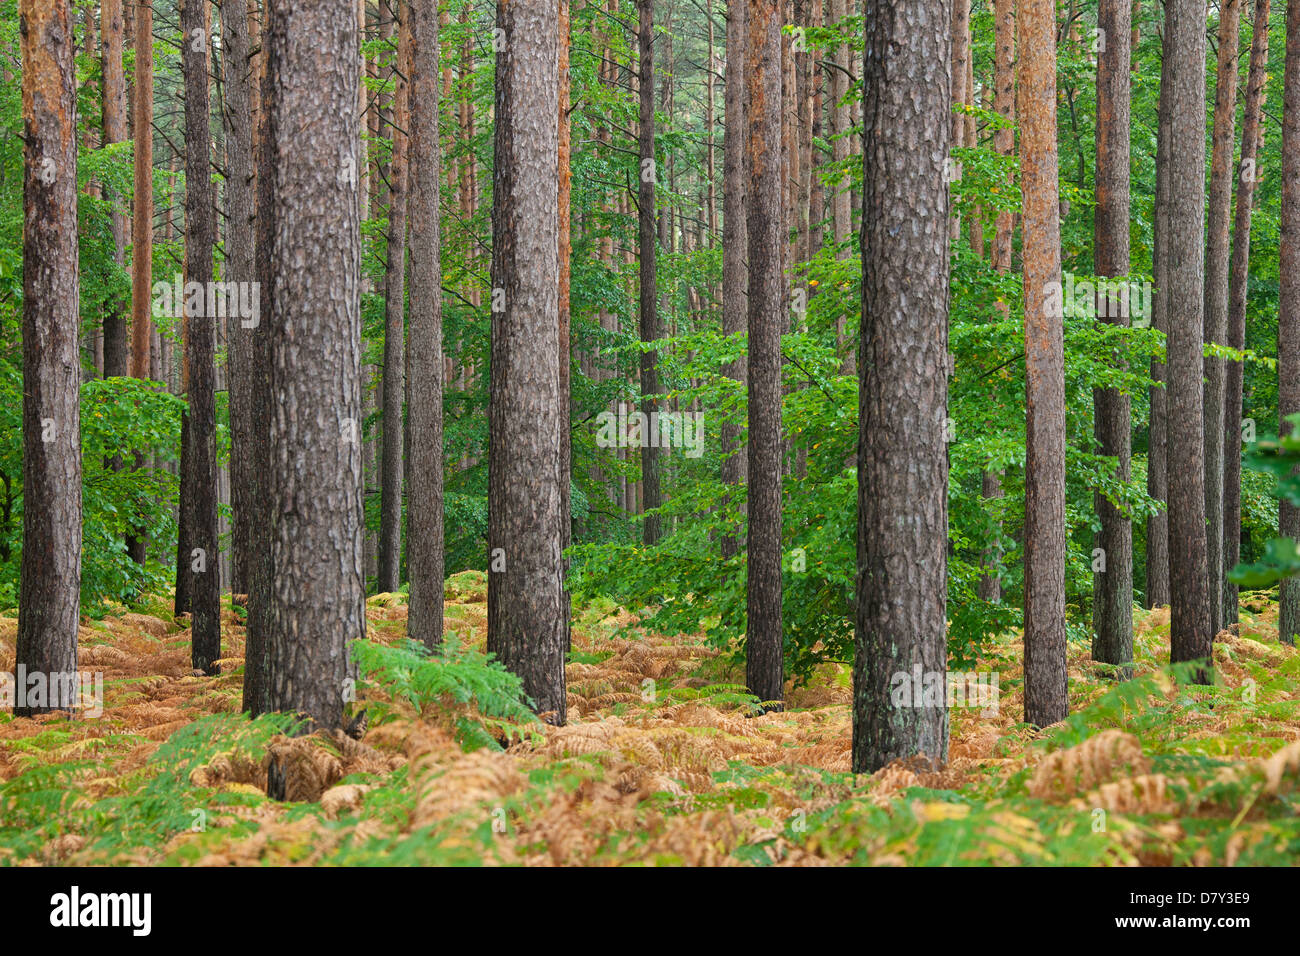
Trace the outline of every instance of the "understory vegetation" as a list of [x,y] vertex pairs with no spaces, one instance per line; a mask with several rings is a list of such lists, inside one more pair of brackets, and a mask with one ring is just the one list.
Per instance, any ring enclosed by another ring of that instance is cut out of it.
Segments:
[[[1224,633],[1215,647],[1215,686],[1189,685],[1168,664],[1168,609],[1136,612],[1135,679],[1117,684],[1078,641],[1069,646],[1071,717],[1042,734],[1021,723],[1021,647],[1014,632],[991,641],[974,666],[1001,674],[995,706],[953,708],[951,761],[940,773],[898,762],[872,775],[850,774],[851,679],[847,666],[826,662],[788,696],[786,712],[756,715],[738,664],[696,635],[665,636],[642,627],[641,615],[598,599],[575,607],[567,727],[543,725],[522,703],[519,680],[484,655],[486,577],[470,570],[448,580],[446,595],[447,647],[435,657],[407,641],[405,594],[380,594],[367,601],[368,637],[353,648],[359,667],[356,703],[370,725],[362,742],[338,732],[294,738],[291,718],[270,714],[249,722],[240,712],[244,618],[237,602],[223,608],[223,675],[213,679],[190,674],[188,634],[160,607],[150,614],[109,606],[79,634],[84,665],[104,673],[104,714],[96,720],[0,715],[0,864],[354,864],[1063,865],[1286,865],[1300,853],[1300,654],[1276,641],[1276,601],[1266,592],[1244,594],[1239,634]],[[0,671],[13,667],[15,620],[0,617]],[[270,758],[285,767],[285,802],[266,797]]]

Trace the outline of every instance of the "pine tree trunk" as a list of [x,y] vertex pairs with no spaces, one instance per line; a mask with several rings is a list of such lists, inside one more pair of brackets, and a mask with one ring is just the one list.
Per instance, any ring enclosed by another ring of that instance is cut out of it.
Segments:
[[1027,440],[1025,475],[1024,636],[1025,722],[1044,727],[1064,719],[1068,711],[1065,621],[1065,412],[1063,330],[1060,312],[1060,234],[1057,174],[1055,17],[1053,0],[1020,0],[1020,72],[1021,184],[1023,195],[1023,238],[1026,368]]
[[273,396],[272,367],[273,309],[277,275],[272,253],[279,216],[277,205],[276,149],[279,136],[274,107],[276,96],[268,53],[273,8],[267,6],[261,22],[250,16],[250,49],[261,51],[255,59],[255,82],[250,84],[255,98],[257,123],[254,141],[256,205],[255,254],[261,306],[260,326],[264,333],[253,338],[250,390],[251,420],[258,426],[251,448],[253,535],[248,563],[249,591],[242,709],[253,718],[272,709],[272,618],[273,586],[272,541],[273,533],[271,423]]
[[[1237,351],[1245,348],[1245,316],[1250,254],[1250,238],[1255,186],[1258,181],[1257,160],[1263,139],[1261,120],[1268,58],[1270,0],[1255,0],[1253,33],[1243,117],[1241,156],[1236,185],[1235,240],[1232,250],[1227,328],[1229,346]],[[1224,514],[1223,547],[1224,586],[1223,607],[1225,627],[1238,622],[1238,591],[1226,576],[1240,561],[1243,369],[1240,361],[1228,361],[1225,370],[1226,407],[1224,429]]]
[[405,291],[404,287],[407,215],[408,140],[410,106],[409,77],[410,40],[409,13],[405,2],[398,2],[399,38],[397,67],[393,74],[395,83],[392,137],[392,156],[389,168],[390,195],[388,241],[384,287],[386,320],[384,346],[383,391],[383,428],[378,590],[384,593],[397,591],[400,586],[400,566],[403,499],[403,414],[405,394]]
[[[656,276],[657,245],[655,211],[657,168],[654,138],[654,81],[653,34],[654,0],[638,0],[639,86],[639,139],[640,175],[638,192],[639,232],[638,237],[640,288],[639,298],[640,338],[643,343],[659,340],[663,334],[657,307]],[[645,511],[660,507],[659,450],[644,433],[640,452]],[[655,396],[659,390],[657,352],[643,352],[640,361],[641,387],[641,410],[646,417],[645,433],[652,429],[652,416],[657,414],[659,403]],[[646,545],[654,545],[661,535],[659,515],[645,515],[642,538]]]
[[442,644],[444,559],[443,520],[443,436],[442,431],[443,385],[440,235],[438,213],[440,183],[439,102],[439,33],[436,0],[412,0],[410,12],[413,45],[411,93],[412,97],[411,266],[410,370],[410,461],[408,567],[410,583],[408,635],[433,650]]
[[[1129,39],[1131,0],[1101,0],[1098,28],[1108,40],[1099,50],[1097,67],[1096,202],[1094,241],[1094,271],[1098,277],[1127,277],[1130,266],[1129,231],[1129,139],[1131,84]],[[1130,520],[1103,494],[1097,493],[1094,501],[1101,525],[1096,541],[1103,562],[1094,575],[1094,594],[1092,659],[1113,665],[1128,665],[1133,660],[1132,627],[1132,529]],[[1117,457],[1116,479],[1126,482],[1130,479],[1131,417],[1129,397],[1118,389],[1094,389],[1095,434],[1100,454]],[[1118,298],[1100,292],[1097,298],[1098,321],[1120,326],[1129,325],[1128,297]],[[1125,679],[1132,675],[1127,666],[1120,673]]]
[[192,667],[209,675],[217,672],[216,662],[220,657],[220,584],[217,492],[215,378],[214,358],[217,317],[210,309],[208,290],[212,288],[215,215],[210,167],[210,127],[208,49],[210,40],[206,15],[206,0],[182,0],[180,13],[182,33],[181,58],[185,89],[185,206],[186,228],[185,257],[186,300],[185,305],[188,413],[182,417],[183,437],[188,445],[182,457],[181,492],[181,550],[177,570],[177,601],[179,613],[183,580],[191,611]]
[[[848,162],[851,150],[851,125],[850,106],[844,101],[848,94],[850,61],[848,44],[840,44],[834,52],[834,65],[830,72],[832,102],[831,107],[832,159],[838,169]],[[851,255],[845,245],[848,241],[851,228],[851,204],[850,180],[847,176],[836,185],[832,198],[832,228],[837,258],[844,259]],[[840,373],[844,375],[856,375],[857,364],[854,341],[849,333],[847,314],[837,317],[837,349],[841,357]],[[847,0],[830,0],[829,15],[832,24],[839,24],[847,15]]]
[[[1170,605],[1168,498],[1168,418],[1167,367],[1165,363],[1152,359],[1150,378],[1158,384],[1150,388],[1150,408],[1148,441],[1147,494],[1161,506],[1161,510],[1148,518],[1146,530],[1146,588],[1147,606],[1151,608]],[[1156,190],[1153,219],[1153,275],[1155,290],[1153,301],[1153,328],[1168,333],[1166,249],[1169,225],[1169,185],[1170,119],[1168,97],[1168,57],[1162,57],[1161,87],[1157,125]]]
[[[747,108],[745,83],[746,11],[748,0],[727,0],[726,65],[724,96],[723,245],[722,331],[725,336],[736,336],[747,331],[747,239],[746,208],[748,175],[746,165],[747,134],[746,123]],[[748,472],[743,423],[723,422],[722,434],[723,461],[721,479],[724,485],[738,487],[745,484]],[[747,380],[747,362],[743,351],[734,361],[723,365],[723,374],[744,386]],[[724,534],[721,541],[722,556],[727,559],[739,553],[742,541],[738,527],[736,534]]]
[[[152,0],[133,0],[135,67],[132,101],[133,170],[132,241],[132,321],[129,376],[138,379],[149,379],[152,332],[152,261],[154,209],[152,187],[153,159],[152,139],[153,93]],[[145,536],[141,533],[127,538],[127,551],[138,564],[143,565],[146,558]],[[137,455],[137,466],[142,462]]]
[[[561,449],[561,471],[560,480],[562,527],[561,552],[572,545],[571,498],[572,460],[571,421],[571,264],[572,250],[571,197],[570,48],[570,0],[558,0],[559,30],[557,137],[558,145],[557,192],[558,276],[558,332],[557,345],[560,377],[559,400],[563,412],[560,429]],[[571,648],[571,597],[566,588],[562,595],[562,619],[564,624],[566,654]],[[563,573],[567,577],[570,565],[568,558],[562,558]]]
[[[1204,308],[1204,340],[1222,345],[1227,344],[1227,310],[1230,240],[1232,166],[1238,74],[1237,61],[1240,20],[1240,0],[1220,0],[1217,65],[1205,265]],[[1205,498],[1211,635],[1223,629],[1223,516],[1225,366],[1224,359],[1208,356],[1204,358],[1205,392],[1204,406]]]
[[1168,403],[1167,410],[1169,525],[1169,563],[1171,606],[1171,658],[1174,662],[1205,661],[1197,681],[1209,681],[1212,640],[1207,559],[1203,393],[1205,110],[1205,0],[1167,0],[1165,32],[1170,124],[1168,241],[1166,246]]
[[567,425],[567,404],[560,402],[558,284],[558,152],[559,69],[558,8],[555,2],[527,4],[501,0],[497,24],[505,39],[496,65],[495,152],[493,228],[491,377],[489,405],[489,564],[487,648],[522,679],[523,688],[545,720],[562,726],[567,717],[564,667],[567,637],[561,548],[567,515],[562,512],[560,430]]
[[[19,616],[16,649],[16,678],[27,699],[13,701],[15,718],[75,707],[82,541],[82,506],[79,395],[80,386],[77,191],[76,90],[73,39],[74,27],[67,0],[22,0],[19,6],[23,128],[23,289],[22,312],[23,414],[23,548],[20,559]],[[48,692],[38,699],[26,681],[36,674],[44,678]]]
[[781,334],[788,326],[786,281],[782,268],[788,238],[783,197],[781,9],[777,0],[749,0],[747,11],[746,76],[747,81],[749,185],[747,227],[749,270],[748,323],[748,475],[747,686],[762,702],[780,702],[784,699],[782,607],[782,441]]
[[[995,24],[994,63],[994,111],[1013,125],[1015,120],[1015,63],[1016,29],[1014,0],[994,0],[993,11]],[[991,251],[991,264],[997,272],[1005,274],[1011,272],[1015,214],[1009,211],[998,212],[994,226],[994,239]],[[978,587],[978,597],[993,603],[1001,602],[1001,578],[995,573],[982,575]],[[1009,157],[1015,155],[1015,128],[1011,126],[994,131],[993,146],[1000,155]],[[985,472],[982,476],[981,494],[987,501],[1004,497],[1000,472]],[[984,551],[983,560],[985,567],[993,567],[1001,563],[1001,547],[995,544]],[[1005,318],[1009,313],[1010,305],[1000,298],[996,306]],[[1008,181],[1014,183],[1014,174],[1010,174]]]
[[360,243],[356,177],[340,169],[339,152],[355,139],[358,121],[358,31],[353,0],[270,0],[266,42],[272,165],[262,173],[274,178],[275,219],[270,261],[276,279],[270,311],[275,416],[271,418],[272,581],[269,700],[271,709],[307,715],[314,727],[340,728],[353,674],[347,658],[350,641],[365,637],[361,536],[360,370],[361,366]]
[[[102,131],[105,146],[128,140],[126,87],[123,69],[123,48],[124,26],[121,0],[103,0],[101,5],[102,61],[103,86]],[[125,377],[129,371],[129,350],[127,338],[126,303],[115,300],[107,304],[103,319],[103,372],[105,377]],[[115,196],[111,223],[114,261],[117,266],[125,267],[125,247],[129,229],[128,218],[124,210],[124,197]]]
[[138,379],[149,378],[149,361],[152,299],[151,280],[153,209],[152,182],[152,117],[153,111],[152,0],[138,0],[135,4],[135,70],[133,112],[134,159],[134,195],[132,229],[133,283],[132,305],[133,319],[130,375]]
[[[920,755],[939,766],[947,761],[949,728],[946,691],[947,515],[948,456],[946,443],[950,201],[944,172],[954,126],[950,122],[950,0],[912,0],[899,6],[884,0],[866,0],[864,111],[872,120],[864,130],[862,364],[859,412],[856,644],[854,664],[853,771],[870,773],[897,759]],[[895,695],[899,673],[910,680],[917,671],[923,676],[904,705]],[[936,683],[943,691],[926,699],[923,686]]]
[[[1280,238],[1278,343],[1279,434],[1292,434],[1295,430],[1286,417],[1300,412],[1300,1],[1288,0],[1286,14],[1286,40],[1283,103],[1282,144],[1282,186]],[[1281,586],[1278,630],[1280,642],[1293,646],[1300,631],[1300,577],[1283,579]],[[1279,532],[1284,537],[1300,539],[1300,509],[1284,501],[1279,507]]]
[[[951,9],[950,109],[946,119],[951,125],[950,148],[964,146],[965,115],[955,108],[965,105],[968,97],[967,76],[971,52],[970,19],[970,0],[952,0]],[[950,220],[950,241],[954,247],[960,235],[960,214],[953,210]]]
[[[227,194],[230,224],[225,245],[225,281],[251,284],[256,281],[256,256],[254,242],[256,216],[250,88],[251,70],[247,5],[227,0],[222,9],[223,56],[226,61],[223,117],[226,131]],[[256,299],[259,313],[251,318],[231,318],[229,325],[229,408],[232,449],[230,462],[234,524],[232,539],[233,560],[232,593],[247,594],[254,514],[253,494],[256,478],[252,472],[253,450],[260,424],[253,419],[251,402],[252,360],[255,337],[266,334],[260,318],[260,294]]]

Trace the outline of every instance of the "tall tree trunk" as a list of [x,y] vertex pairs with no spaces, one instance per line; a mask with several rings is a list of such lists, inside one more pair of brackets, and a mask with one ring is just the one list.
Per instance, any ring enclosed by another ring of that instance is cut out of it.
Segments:
[[[571,199],[570,47],[570,0],[558,0],[559,21],[557,139],[558,146],[557,175],[558,303],[558,335],[557,344],[560,380],[559,391],[560,406],[563,411],[560,430],[561,446],[561,472],[560,479],[562,527],[561,551],[567,550],[572,543],[571,497],[572,460],[571,421],[571,260],[572,254]],[[562,617],[565,630],[565,653],[571,649],[571,598],[567,589],[562,592]],[[570,565],[567,558],[562,558],[563,573],[567,577]]]
[[532,5],[500,0],[497,24],[506,41],[497,58],[492,282],[493,294],[489,428],[489,563],[487,648],[522,680],[524,690],[547,721],[563,725],[567,716],[564,665],[567,637],[561,545],[568,516],[563,513],[561,428],[567,427],[567,404],[560,401],[558,286],[558,153],[559,67],[558,7],[554,0]]
[[151,283],[153,208],[152,183],[152,121],[153,105],[152,0],[137,0],[135,14],[135,76],[133,89],[134,191],[132,230],[133,282],[132,300],[133,320],[130,375],[138,379],[148,379],[149,367],[152,297]]
[[[823,246],[825,239],[824,221],[826,217],[824,188],[821,177],[821,167],[824,155],[819,144],[823,136],[824,86],[824,75],[818,57],[815,53],[810,59],[811,89],[811,125],[807,156],[809,183],[809,216],[811,227],[809,258],[815,258]],[[823,26],[825,18],[824,0],[810,0],[809,27],[815,29]]]
[[[863,228],[862,378],[859,405],[856,649],[854,664],[853,771],[870,773],[897,759],[922,755],[940,766],[947,761],[949,728],[946,691],[947,515],[948,458],[946,442],[949,286],[949,195],[944,173],[952,132],[948,53],[952,39],[948,17],[952,0],[866,0],[865,21]],[[902,707],[895,695],[898,673],[910,678],[923,675]],[[923,689],[933,683],[944,690],[936,700]]]
[[[1097,68],[1096,201],[1094,240],[1094,270],[1097,276],[1114,277],[1125,283],[1130,267],[1129,230],[1129,141],[1131,80],[1129,47],[1131,0],[1102,0],[1099,10],[1099,31],[1110,40],[1099,48]],[[1103,494],[1096,493],[1095,503],[1101,526],[1097,539],[1103,563],[1094,575],[1094,593],[1092,657],[1095,661],[1128,666],[1133,659],[1132,628],[1132,522]],[[1116,479],[1126,482],[1130,479],[1131,413],[1128,395],[1115,388],[1094,390],[1095,435],[1101,454],[1117,458]],[[1097,298],[1098,320],[1123,327],[1129,325],[1128,295],[1118,298],[1101,291]],[[1132,675],[1127,666],[1120,673],[1126,678]]]
[[[102,61],[103,84],[102,133],[105,146],[128,140],[126,87],[123,69],[123,47],[124,27],[121,0],[103,0],[101,5]],[[107,304],[103,319],[103,368],[105,377],[125,377],[129,371],[129,351],[127,337],[126,303],[115,299]],[[125,268],[125,247],[129,227],[123,197],[115,196],[111,222],[114,264]]]
[[342,174],[339,152],[354,140],[358,122],[358,29],[353,0],[270,0],[266,46],[273,163],[262,174],[274,178],[275,219],[270,261],[275,280],[270,318],[275,416],[271,418],[272,581],[269,702],[271,709],[307,715],[315,727],[341,727],[352,671],[348,661],[349,642],[365,637],[361,534],[362,524],[360,422],[361,317],[359,308],[360,244],[356,177]]
[[[1300,0],[1287,0],[1282,139],[1282,183],[1278,330],[1279,434],[1289,434],[1295,431],[1286,417],[1300,412]],[[1280,642],[1294,646],[1300,629],[1300,577],[1283,579],[1281,587],[1278,630]],[[1300,538],[1300,510],[1284,501],[1279,507],[1279,530],[1282,537]]]
[[[838,169],[843,169],[848,162],[852,146],[850,106],[845,102],[848,92],[849,71],[851,67],[848,44],[840,44],[834,53],[834,67],[830,70],[832,103],[831,107],[832,159]],[[851,227],[851,178],[845,175],[836,186],[832,199],[832,228],[837,258],[846,259],[850,254],[845,245],[849,239]],[[837,317],[837,348],[841,357],[840,373],[844,375],[856,375],[857,363],[853,337],[849,334],[847,314]],[[829,17],[833,24],[839,25],[847,15],[847,0],[830,0]]]
[[272,541],[273,534],[271,424],[273,400],[272,366],[273,308],[277,274],[272,255],[278,219],[276,199],[277,179],[274,169],[279,136],[274,107],[276,95],[267,53],[273,9],[265,6],[262,21],[250,15],[250,49],[259,50],[252,86],[257,120],[254,141],[256,204],[255,255],[260,294],[262,334],[254,337],[250,374],[250,417],[257,430],[251,448],[253,535],[248,563],[249,591],[242,709],[254,717],[271,709],[272,621],[273,584]]
[[[367,151],[367,163],[370,168],[366,218],[373,221],[382,217],[387,182],[382,150]],[[380,442],[383,428],[373,425],[364,446],[363,487],[363,500],[368,503],[380,485]],[[381,408],[381,379],[374,364],[363,366],[363,391],[366,418],[374,422],[378,421],[377,415]],[[378,535],[367,526],[363,531],[363,570],[366,581],[378,581]],[[372,142],[377,142],[381,134],[382,92],[377,91],[372,98],[367,97],[366,132]],[[377,3],[367,14],[369,31],[363,42],[382,37],[382,11]],[[380,62],[382,58],[377,52],[367,55],[367,76],[373,85],[377,86],[381,76]],[[373,291],[363,273],[363,293]]]
[[[1245,348],[1245,316],[1250,254],[1250,238],[1255,186],[1258,181],[1257,160],[1263,141],[1262,111],[1268,59],[1270,0],[1255,0],[1253,32],[1243,119],[1241,158],[1237,176],[1235,218],[1235,241],[1232,251],[1228,315],[1228,345],[1238,351]],[[1227,580],[1226,575],[1240,561],[1243,369],[1240,361],[1228,361],[1225,372],[1226,408],[1224,434],[1224,525],[1223,534],[1224,584],[1223,609],[1225,626],[1238,622],[1238,594],[1236,585]]]
[[[1163,507],[1148,518],[1146,530],[1146,594],[1148,608],[1170,605],[1168,499],[1168,436],[1167,365],[1153,358],[1150,376],[1157,385],[1151,387],[1148,444],[1147,494]],[[1159,331],[1167,333],[1167,250],[1169,219],[1169,156],[1170,150],[1169,59],[1163,55],[1157,125],[1156,184],[1153,217],[1153,276],[1155,287],[1153,325]]]
[[[223,55],[227,64],[223,114],[226,132],[227,193],[230,223],[225,244],[225,279],[251,288],[256,281],[256,254],[254,244],[256,215],[250,82],[252,78],[249,41],[247,4],[226,0],[222,7]],[[247,593],[249,578],[248,564],[252,547],[256,475],[252,472],[254,446],[260,428],[252,416],[252,360],[255,338],[266,334],[260,318],[260,292],[256,298],[259,315],[231,319],[229,327],[229,407],[231,438],[231,475],[234,527],[232,536],[233,564],[231,590],[235,593]]]
[[[1222,345],[1227,343],[1227,310],[1230,240],[1232,164],[1238,73],[1237,61],[1240,23],[1240,0],[1220,0],[1217,65],[1205,265],[1204,308],[1204,340]],[[1225,368],[1224,359],[1207,355],[1204,359],[1205,391],[1203,412],[1205,456],[1205,505],[1207,520],[1207,552],[1211,634],[1217,634],[1223,627],[1223,512]]]
[[[639,86],[639,139],[640,173],[638,197],[640,291],[639,295],[640,337],[643,343],[657,341],[663,334],[657,307],[656,277],[657,247],[655,212],[657,165],[655,154],[653,26],[655,0],[638,0]],[[658,357],[655,351],[645,351],[640,358],[641,390],[641,410],[647,419],[640,453],[645,512],[661,505],[658,442],[648,439],[660,404],[653,396],[658,393]],[[644,517],[643,540],[646,545],[654,545],[660,537],[660,517],[653,513]]]
[[191,604],[192,667],[209,675],[217,672],[216,662],[220,657],[220,588],[215,427],[216,423],[214,354],[217,317],[209,308],[215,238],[215,210],[210,169],[210,128],[208,50],[209,42],[205,0],[181,0],[182,56],[185,91],[185,206],[186,228],[185,259],[186,296],[185,307],[188,411],[183,417],[182,436],[188,447],[182,454],[181,495],[181,547],[177,570],[177,611],[181,611],[183,581]]
[[1021,180],[1023,196],[1023,282],[1026,354],[1027,454],[1025,473],[1024,635],[1025,721],[1043,728],[1064,719],[1068,711],[1065,620],[1065,411],[1063,333],[1060,305],[1060,233],[1057,173],[1055,16],[1053,0],[1022,0],[1019,7],[1020,61]]
[[1168,454],[1169,552],[1171,608],[1171,659],[1175,662],[1204,660],[1197,681],[1209,681],[1212,644],[1206,541],[1203,394],[1205,103],[1205,0],[1166,0],[1166,61],[1169,67],[1169,225],[1166,251],[1167,273]]
[[[23,386],[23,549],[21,554],[16,670],[27,699],[15,700],[14,716],[22,717],[75,707],[81,568],[82,520],[78,336],[79,326],[76,104],[73,24],[67,0],[22,0],[19,6],[22,79],[24,206],[22,336]],[[22,675],[42,675],[49,691],[38,699],[28,686]]]
[[[969,62],[971,57],[970,12],[970,0],[952,0],[951,7],[950,109],[946,119],[951,125],[950,148],[964,146],[965,114],[955,109],[966,104],[968,97],[967,78]],[[953,210],[950,220],[950,242],[955,246],[960,235],[960,214]]]
[[440,237],[438,213],[440,184],[439,103],[439,33],[436,0],[412,0],[410,12],[412,37],[411,124],[413,167],[411,202],[411,229],[410,410],[410,462],[408,566],[410,585],[408,635],[433,650],[441,644],[443,635],[443,584],[444,576],[442,387],[443,383]]
[[400,568],[403,497],[403,412],[405,393],[405,356],[404,285],[407,217],[408,139],[410,109],[409,70],[410,44],[409,11],[403,1],[398,3],[399,32],[398,61],[394,74],[395,83],[392,138],[392,156],[389,170],[390,194],[388,238],[385,277],[385,325],[383,384],[383,429],[378,588],[380,592],[396,592],[400,586]]
[[[734,336],[747,331],[747,228],[746,217],[747,185],[746,152],[747,148],[745,66],[747,0],[727,0],[723,192],[723,226],[722,329],[724,335]],[[744,446],[744,425],[725,421],[722,427],[722,481],[725,486],[738,487],[745,484],[747,473],[747,452]],[[723,374],[744,386],[747,380],[747,361],[743,351],[734,361],[724,365]],[[742,541],[738,528],[737,533],[724,535],[721,542],[722,556],[728,558],[738,554]]]
[[[137,379],[149,379],[152,334],[153,160],[152,136],[153,92],[152,0],[137,0],[133,5],[135,65],[132,99],[133,168],[132,245],[132,315],[130,376]],[[127,551],[138,564],[143,565],[146,558],[146,547],[143,532],[127,538]],[[142,459],[137,456],[137,467]]]
[[[994,0],[993,11],[995,27],[994,74],[994,111],[1011,124],[1015,122],[1015,52],[1016,28],[1014,0]],[[1011,272],[1015,214],[1009,211],[1000,211],[995,221],[991,263],[996,272],[1005,274]],[[994,573],[982,575],[978,588],[979,598],[996,603],[1001,601],[1001,577]],[[994,147],[1000,155],[1008,157],[1015,155],[1015,130],[1013,124],[994,132]],[[982,477],[981,495],[987,500],[1001,499],[1004,495],[1000,472],[985,472]],[[983,560],[986,567],[996,566],[1001,560],[1001,548],[996,544],[985,550]],[[1005,318],[1009,313],[1009,304],[1000,297],[997,307]],[[1014,174],[1009,174],[1009,182],[1014,183]]]
[[778,0],[749,0],[746,25],[749,187],[747,229],[749,261],[748,332],[748,498],[749,518],[748,545],[746,679],[749,690],[764,702],[780,702],[784,699],[782,605],[782,441],[781,334],[788,326],[786,283],[782,266],[787,237],[783,204],[781,10]]

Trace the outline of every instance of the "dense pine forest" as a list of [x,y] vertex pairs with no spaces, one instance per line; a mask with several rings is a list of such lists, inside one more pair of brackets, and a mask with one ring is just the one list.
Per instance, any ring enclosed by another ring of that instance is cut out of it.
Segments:
[[0,0],[0,865],[1275,866],[1300,858],[1300,0]]

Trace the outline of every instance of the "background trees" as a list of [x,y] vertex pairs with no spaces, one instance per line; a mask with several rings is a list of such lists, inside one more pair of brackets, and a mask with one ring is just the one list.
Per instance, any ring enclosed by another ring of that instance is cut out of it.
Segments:
[[[847,667],[860,638],[882,639],[882,592],[932,624],[942,602],[949,662],[972,667],[1009,635],[1025,634],[1030,719],[1048,724],[1066,713],[1065,653],[1092,634],[1095,661],[1126,664],[1133,602],[1174,604],[1174,657],[1205,658],[1222,590],[1227,623],[1235,619],[1230,567],[1266,563],[1277,528],[1271,476],[1241,467],[1235,451],[1290,409],[1287,180],[1295,161],[1282,140],[1262,138],[1262,101],[1283,94],[1282,12],[1256,2],[1245,25],[1233,0],[1207,7],[1217,45],[1215,126],[1197,114],[1199,9],[1125,4],[953,3],[941,9],[948,105],[930,120],[947,128],[948,255],[888,224],[894,208],[934,205],[914,148],[888,145],[917,121],[882,91],[857,2],[759,4],[749,31],[748,3],[605,0],[540,10],[557,47],[512,49],[494,8],[453,0],[434,19],[426,5],[366,0],[315,24],[350,31],[319,64],[266,68],[270,25],[283,4],[93,3],[72,21],[80,93],[77,217],[86,613],[159,595],[203,581],[192,619],[196,667],[218,660],[218,586],[247,620],[246,707],[267,708],[279,614],[308,615],[311,602],[273,593],[286,573],[314,580],[309,539],[330,521],[348,635],[361,633],[358,594],[410,590],[409,633],[433,649],[442,633],[439,579],[472,568],[493,582],[493,647],[533,678],[539,705],[562,714],[568,592],[637,609],[647,627],[704,635],[736,683],[771,701],[821,667]],[[17,606],[28,498],[23,475],[21,296],[2,281],[19,275],[21,149],[0,143],[0,416],[0,605]],[[352,125],[307,151],[342,180],[311,178],[284,155],[299,133],[278,123],[298,69],[339,97],[338,73],[356,73]],[[154,300],[153,282],[180,272],[201,282],[257,284],[261,317],[175,313]],[[944,478],[930,440],[897,437],[894,421],[944,404],[907,383],[928,375],[937,322],[945,326]],[[290,277],[352,300],[306,352],[295,308]],[[923,514],[912,553],[939,554],[946,569],[886,588],[899,521]],[[354,224],[305,218],[297,208],[355,200],[357,275],[317,247]],[[904,499],[889,469],[914,469],[946,487],[944,528],[935,498]],[[1232,52],[1251,30],[1251,73],[1237,130]],[[1210,133],[1209,217],[1198,225],[1185,181],[1196,181]],[[1180,585],[1205,520],[1205,601]],[[324,440],[326,414],[357,437],[360,464]],[[947,294],[947,323],[916,302],[922,275]],[[233,575],[195,574],[194,550],[233,557]],[[897,4],[870,7],[912,43],[919,28]],[[0,84],[0,115],[21,116],[19,84]],[[231,473],[234,531],[223,537],[222,470]],[[352,524],[363,537],[362,582],[352,583]],[[892,681],[896,661],[880,656],[865,681]],[[894,308],[907,310],[898,338],[861,331],[884,329]],[[1195,430],[1186,406],[1202,377],[1208,380]],[[286,496],[309,480],[315,513]],[[17,25],[0,26],[0,46],[18,50]],[[124,326],[126,295],[134,299],[129,363]],[[529,103],[555,94],[554,122]],[[353,351],[363,369],[351,408]]]

